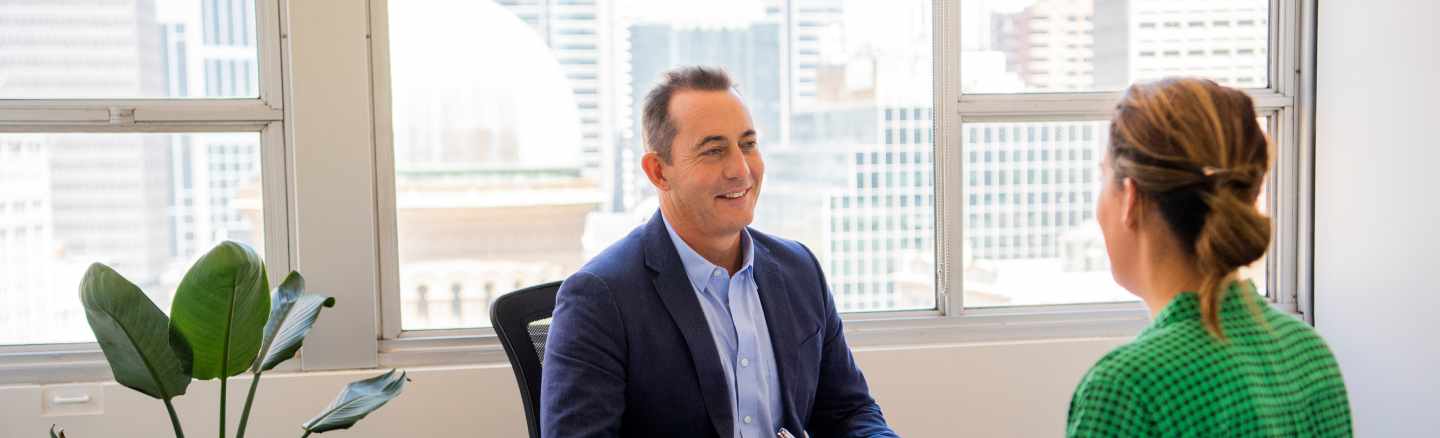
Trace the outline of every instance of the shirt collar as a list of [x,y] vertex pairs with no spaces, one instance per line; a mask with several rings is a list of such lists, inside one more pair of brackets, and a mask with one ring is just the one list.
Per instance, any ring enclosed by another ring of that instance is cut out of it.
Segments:
[[[1152,327],[1162,327],[1177,323],[1200,318],[1200,298],[1195,292],[1183,292],[1175,297],[1156,317]],[[1245,300],[1254,300],[1260,305],[1268,305],[1261,296],[1253,291],[1257,290],[1252,280],[1231,282],[1227,287],[1219,310],[1222,315],[1237,312],[1248,312]]]
[[[689,279],[699,291],[704,291],[713,272],[720,267],[710,262],[700,255],[682,239],[678,235],[662,213],[662,219],[669,235],[676,248]],[[743,261],[740,271],[735,273],[729,273],[733,276],[751,269],[753,265],[753,246],[750,234],[747,229],[742,229],[740,243],[743,256]],[[729,291],[716,291],[723,294]]]

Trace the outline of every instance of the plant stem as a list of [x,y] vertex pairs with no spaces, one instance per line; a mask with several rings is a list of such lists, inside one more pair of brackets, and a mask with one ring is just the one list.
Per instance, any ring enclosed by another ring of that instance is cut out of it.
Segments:
[[219,416],[219,438],[225,438],[226,414],[226,402],[227,398],[226,393],[226,389],[227,379],[222,377],[220,380],[220,398],[219,409],[220,407]]
[[252,380],[240,421],[238,426],[236,438],[243,438],[245,433],[246,427],[252,404],[261,375],[262,371],[254,374]]
[[177,438],[184,438],[183,430],[179,422],[178,417],[174,409],[170,398],[162,399],[167,409]]
[[309,436],[311,433],[311,431],[310,430],[306,430],[305,434],[303,434],[301,438],[305,438]]

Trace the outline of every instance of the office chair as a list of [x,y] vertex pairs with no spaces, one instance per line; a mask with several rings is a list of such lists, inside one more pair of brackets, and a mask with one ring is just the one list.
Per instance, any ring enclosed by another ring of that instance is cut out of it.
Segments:
[[530,437],[540,438],[539,420],[542,367],[551,318],[556,304],[556,298],[561,282],[556,281],[522,289],[501,296],[493,302],[490,311],[492,326],[497,334],[512,366],[520,388]]

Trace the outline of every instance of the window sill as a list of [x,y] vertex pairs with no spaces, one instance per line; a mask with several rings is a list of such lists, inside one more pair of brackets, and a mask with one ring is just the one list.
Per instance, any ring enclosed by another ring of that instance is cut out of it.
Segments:
[[[1041,339],[1132,337],[1151,323],[1147,311],[1137,303],[1091,305],[1064,311],[1052,311],[1046,308],[971,309],[972,314],[951,317],[934,315],[927,312],[908,312],[897,315],[872,314],[856,317],[846,315],[845,327],[847,341],[852,348],[871,350],[975,342],[1031,342]],[[0,384],[39,384],[111,380],[112,376],[97,343],[56,345],[0,347]],[[494,333],[474,334],[477,330],[427,332],[430,336],[382,340],[378,344],[377,358],[378,368],[494,364],[508,364],[508,358]],[[301,372],[300,360],[291,360],[281,365],[275,372]]]

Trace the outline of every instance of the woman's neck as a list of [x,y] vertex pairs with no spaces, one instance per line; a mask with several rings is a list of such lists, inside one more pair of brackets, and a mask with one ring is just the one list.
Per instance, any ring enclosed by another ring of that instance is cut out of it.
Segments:
[[1183,250],[1174,238],[1168,239],[1147,239],[1140,245],[1141,263],[1146,264],[1140,271],[1148,274],[1141,280],[1141,284],[1132,291],[1144,301],[1151,312],[1152,317],[1156,316],[1178,295],[1186,291],[1197,292],[1203,281],[1203,276],[1197,267],[1194,256]]

